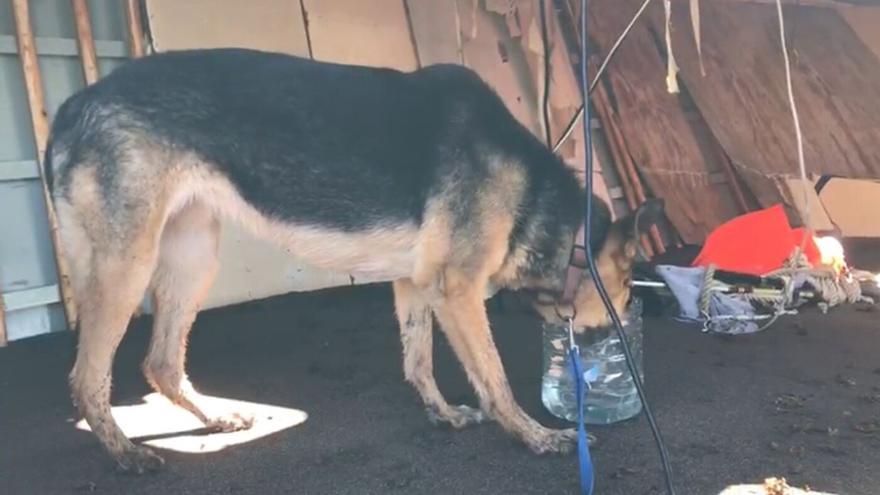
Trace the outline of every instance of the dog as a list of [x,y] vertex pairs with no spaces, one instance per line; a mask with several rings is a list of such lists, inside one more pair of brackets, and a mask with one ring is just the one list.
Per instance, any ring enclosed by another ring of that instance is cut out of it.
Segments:
[[[391,280],[401,335],[404,375],[421,397],[431,419],[459,428],[491,418],[537,453],[570,451],[576,431],[547,429],[525,413],[515,401],[492,338],[484,300],[501,288],[552,292],[561,290],[575,237],[583,220],[584,191],[572,171],[513,117],[497,94],[473,71],[456,65],[435,65],[409,72],[320,62],[286,55],[241,49],[209,49],[156,54],[129,62],[63,102],[54,119],[46,155],[47,175],[78,313],[78,348],[70,379],[72,399],[103,447],[123,470],[139,473],[159,468],[164,461],[148,448],[131,443],[114,421],[109,404],[112,359],[132,315],[146,293],[154,302],[153,334],[142,371],[153,388],[212,427],[226,431],[249,427],[248,420],[230,411],[212,411],[187,378],[184,363],[188,333],[218,269],[220,218],[238,221],[259,237],[272,240],[317,267]],[[663,207],[649,202],[636,215],[612,222],[608,206],[596,197],[592,237],[598,266],[617,311],[623,311],[630,293],[629,280],[639,237]],[[432,316],[436,317],[479,399],[479,409],[447,403],[435,383],[432,361]],[[608,319],[591,279],[583,274],[572,303],[578,328],[604,324]],[[536,303],[544,319],[558,321],[556,312]]]

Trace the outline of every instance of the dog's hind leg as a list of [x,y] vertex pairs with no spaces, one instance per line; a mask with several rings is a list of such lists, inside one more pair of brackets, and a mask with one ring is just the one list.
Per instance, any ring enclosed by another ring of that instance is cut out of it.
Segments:
[[506,429],[519,437],[534,451],[538,453],[571,451],[576,434],[576,430],[555,430],[544,427],[524,412],[516,402],[506,377],[502,363],[493,340],[484,301],[485,285],[475,282],[472,274],[453,269],[447,269],[444,275],[444,295],[436,297],[432,304],[441,326],[456,354],[464,367],[468,377],[479,398],[482,410]]
[[[80,324],[76,361],[69,378],[74,402],[103,447],[115,460],[121,469],[138,473],[159,468],[164,461],[148,448],[135,445],[126,437],[113,419],[109,402],[112,380],[112,362],[117,348],[124,335],[132,314],[144,295],[155,265],[161,219],[159,215],[147,213],[145,221],[133,221],[134,217],[145,218],[131,212],[120,213],[111,220],[115,213],[103,208],[100,202],[83,200],[73,206],[62,204],[59,208],[59,223],[66,254],[73,258],[83,253],[87,262],[76,262],[71,264]],[[129,226],[124,234],[109,230],[120,223]],[[87,190],[83,189],[71,195],[88,195]]]
[[162,234],[158,262],[151,284],[155,312],[152,338],[148,354],[143,364],[143,370],[147,380],[155,390],[196,416],[207,426],[224,431],[231,431],[249,427],[251,420],[235,413],[225,414],[211,409],[209,400],[194,389],[186,374],[185,361],[188,335],[198,312],[215,278],[219,266],[218,255],[220,224],[213,211],[203,203],[196,201],[186,206],[170,218]]
[[452,406],[447,403],[438,389],[433,372],[433,327],[433,318],[430,306],[418,289],[408,278],[393,282],[395,305],[400,327],[403,356],[404,378],[415,387],[424,402],[429,418],[434,423],[443,422],[448,423],[457,428],[484,421],[485,417],[482,411],[464,405]]

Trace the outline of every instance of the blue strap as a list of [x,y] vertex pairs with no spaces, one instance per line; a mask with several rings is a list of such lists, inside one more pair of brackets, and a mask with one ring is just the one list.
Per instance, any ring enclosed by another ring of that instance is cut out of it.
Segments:
[[[594,486],[594,470],[589,449],[589,444],[587,439],[586,430],[584,422],[585,378],[578,348],[575,346],[569,349],[569,355],[572,366],[572,370],[574,381],[576,385],[576,391],[578,414],[578,450],[580,477],[581,495],[592,495]],[[595,372],[594,368],[591,372]]]

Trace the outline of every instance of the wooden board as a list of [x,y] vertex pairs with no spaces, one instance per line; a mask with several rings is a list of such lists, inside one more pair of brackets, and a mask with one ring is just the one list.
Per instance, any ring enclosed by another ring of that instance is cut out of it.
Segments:
[[[537,3],[527,0],[490,0],[485,3],[484,13],[473,12],[474,4],[467,0],[458,2],[458,21],[455,9],[449,3],[432,0],[406,0],[411,24],[421,66],[437,63],[460,63],[459,38],[456,32],[457,23],[464,24],[460,38],[463,46],[473,42],[469,37],[474,31],[471,24],[476,15],[490,19],[497,44],[505,47],[505,52],[513,51],[526,61],[526,65],[511,65],[496,49],[497,61],[488,56],[471,60],[471,67],[476,61],[480,66],[474,67],[498,89],[508,107],[520,107],[519,117],[533,131],[539,128],[540,91],[543,73],[542,51],[538,21],[535,16]],[[578,109],[580,94],[561,34],[551,16],[550,20],[554,47],[552,54],[552,78],[550,99],[553,136],[555,141]],[[580,132],[575,132],[558,153],[574,168],[583,184],[583,140]],[[594,184],[596,193],[610,204],[611,200],[602,173],[602,165],[597,157],[595,164]],[[535,101],[522,102],[523,95],[533,94]],[[524,106],[530,103],[534,109],[526,112]],[[543,139],[543,134],[538,132],[538,137]],[[503,19],[506,28],[499,22]],[[477,29],[477,39],[481,32]]]
[[[645,23],[636,25],[618,52],[613,64],[608,69],[606,79],[621,130],[632,158],[654,195],[666,199],[666,214],[685,242],[701,242],[708,233],[718,225],[739,214],[727,185],[711,183],[709,170],[706,165],[708,161],[684,112],[678,96],[667,93],[665,82],[665,63]],[[589,31],[599,53],[606,53],[638,7],[640,2],[627,0],[596,2],[590,12]]]
[[4,304],[2,294],[0,294],[0,347],[4,347],[8,344],[8,339],[6,327],[6,318]]
[[[819,196],[816,192],[815,185],[812,181],[808,181],[806,189],[809,208],[809,220],[810,228],[819,233],[834,231],[835,227],[828,215]],[[784,180],[782,189],[786,199],[786,203],[793,205],[796,211],[805,211],[805,206],[804,195],[805,189],[802,179],[798,178],[794,178]]]
[[[673,10],[673,44],[682,79],[711,129],[752,191],[764,207],[783,200],[779,185],[785,180],[798,175],[795,137],[787,98],[776,11],[773,6],[748,4],[719,6],[711,2],[702,2],[702,38],[706,77],[700,75],[687,9]],[[852,177],[880,177],[880,61],[869,51],[834,9],[789,6],[785,11],[793,68],[793,82],[803,130],[808,173],[831,174]],[[652,25],[658,33],[663,33],[662,10],[656,5],[652,15]]]
[[29,3],[25,0],[14,0],[12,3],[18,48],[18,53],[27,92],[29,106],[41,185],[56,265],[62,303],[69,330],[76,329],[77,315],[75,302],[68,265],[61,249],[61,243],[54,206],[47,185],[44,160],[49,134],[49,123],[41,72],[29,10]]
[[413,32],[422,66],[438,63],[461,63],[474,70],[494,88],[517,119],[538,135],[539,126],[537,102],[537,94],[525,55],[517,40],[510,37],[502,15],[479,8],[475,0],[457,0],[453,2],[438,2],[434,0],[407,0]]
[[219,2],[212,0],[146,0],[146,10],[155,51],[177,50],[193,48],[244,47],[303,56],[309,54],[307,38],[299,1],[253,0],[246,2]]
[[126,0],[125,5],[125,14],[127,29],[127,35],[129,53],[132,58],[139,58],[146,54],[145,40],[139,0]]
[[74,11],[75,23],[77,33],[78,49],[83,69],[84,77],[86,84],[89,85],[97,81],[100,76],[97,57],[90,19],[88,6],[85,0],[72,0],[72,6]]
[[880,237],[880,222],[877,221],[875,212],[880,211],[880,182],[871,180],[832,178],[821,190],[819,194],[820,200],[832,222],[840,229],[842,235],[846,237]]
[[874,7],[851,7],[839,9],[839,12],[857,35],[868,48],[880,59],[880,6]]
[[416,69],[418,65],[403,0],[372,0],[368,2],[361,0],[302,0],[308,21],[308,29],[314,59],[378,67],[390,67],[407,71]]
[[536,89],[533,83],[527,62],[518,41],[510,38],[504,18],[496,13],[488,12],[481,8],[474,9],[476,0],[457,0],[463,40],[465,64],[477,72],[495,89],[515,117],[537,136],[541,137],[541,131]]
[[[216,2],[209,0],[198,0],[183,2],[175,0],[147,0],[149,26],[155,47],[160,51],[202,47],[234,46],[276,51],[309,57],[309,47],[303,15],[299,0],[259,0],[248,2]],[[221,268],[205,303],[206,308],[226,305],[294,291],[310,290],[350,284],[350,275],[313,268],[272,243],[253,237],[250,232],[235,222],[224,219],[220,242]]]
[[434,64],[449,63],[459,64],[461,60],[456,32],[456,13],[452,2],[438,2],[434,0],[406,0],[410,23],[417,50],[419,63],[423,67]]

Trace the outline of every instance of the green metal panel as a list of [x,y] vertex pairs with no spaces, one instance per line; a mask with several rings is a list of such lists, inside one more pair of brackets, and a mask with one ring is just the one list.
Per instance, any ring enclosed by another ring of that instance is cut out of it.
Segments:
[[[0,1],[0,233],[0,292],[8,304],[7,329],[10,340],[65,329],[66,323],[58,300],[57,277],[36,163],[35,149],[26,94],[15,39],[15,31],[10,2]],[[51,119],[58,107],[69,95],[83,87],[84,80],[77,52],[76,35],[71,3],[65,0],[31,0],[30,6],[45,94],[47,110]],[[127,54],[124,3],[116,0],[89,0],[89,6],[101,73],[105,74],[124,61]]]

